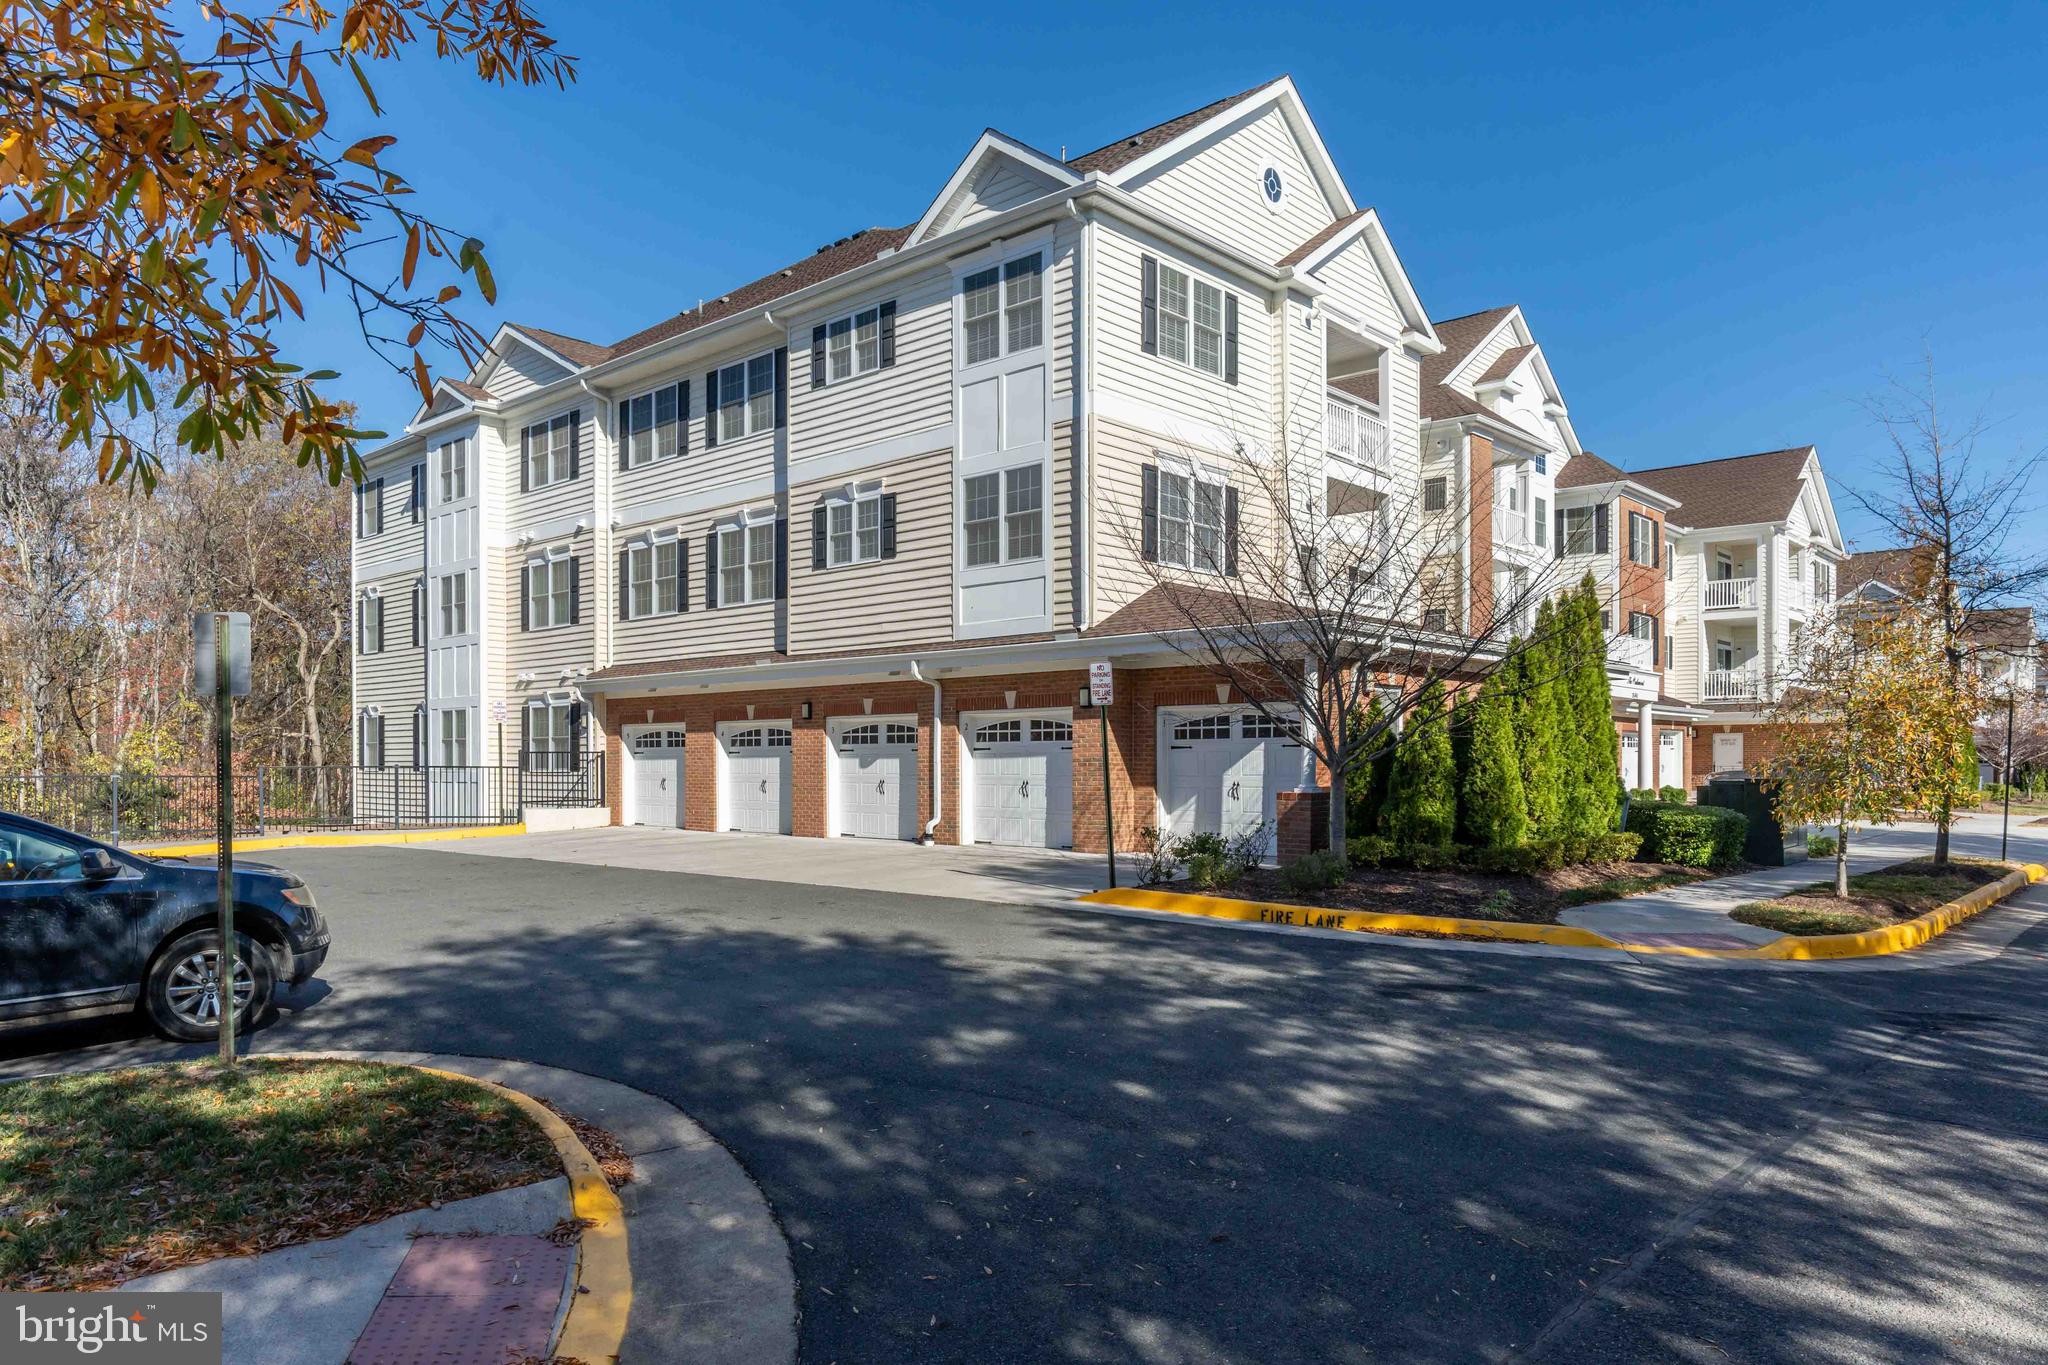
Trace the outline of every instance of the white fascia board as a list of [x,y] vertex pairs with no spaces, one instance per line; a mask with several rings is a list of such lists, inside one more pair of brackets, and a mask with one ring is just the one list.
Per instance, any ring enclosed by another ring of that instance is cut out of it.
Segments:
[[[1683,504],[1625,477],[1621,479],[1554,489],[1554,498],[1558,506],[1576,506],[1607,502],[1619,495],[1625,496],[1652,509],[1668,514]],[[1667,519],[1667,530],[1676,535],[1677,528],[1671,527]]]
[[1461,437],[1466,434],[1468,428],[1477,428],[1497,445],[1504,441],[1522,450],[1549,455],[1560,453],[1560,447],[1538,434],[1500,417],[1489,414],[1467,414],[1450,418],[1425,420],[1421,425],[1425,434],[1441,429],[1453,431]]
[[1352,242],[1363,237],[1376,265],[1394,297],[1408,326],[1408,334],[1427,339],[1438,354],[1443,349],[1409,276],[1400,261],[1376,209],[1366,209],[1359,218],[1292,267],[1298,273],[1311,275]]
[[1108,181],[1094,182],[1093,192],[1100,196],[1099,207],[1105,215],[1144,229],[1202,259],[1204,263],[1274,289],[1287,287],[1309,298],[1319,298],[1328,292],[1328,286],[1289,267],[1275,266],[1193,228],[1139,200],[1125,190]]
[[1824,473],[1819,462],[1816,448],[1809,445],[1807,459],[1801,475],[1812,485],[1823,514],[1831,549],[1845,554],[1845,542],[1838,523]]
[[1080,183],[1080,175],[1056,159],[994,129],[984,130],[968,154],[959,164],[905,240],[905,250],[925,240],[945,207],[978,170],[985,159],[992,155],[1006,156],[1066,188]]
[[1515,345],[1532,344],[1532,340],[1522,320],[1519,305],[1513,305],[1499,321],[1476,341],[1463,359],[1440,382],[1450,386],[1462,381],[1471,389],[1471,381],[1464,378],[1477,356],[1492,342],[1502,329],[1509,329],[1515,338]]
[[[502,337],[510,337],[563,366],[573,374],[585,368],[510,324],[501,324],[497,336]],[[496,349],[496,339],[494,336],[493,349]]]
[[1337,218],[1356,212],[1356,206],[1290,77],[1282,77],[1247,99],[1224,110],[1109,174],[1118,187],[1140,179],[1210,138],[1220,130],[1256,117],[1276,104],[1280,106],[1291,127],[1306,149],[1309,166]]
[[400,457],[423,455],[425,450],[425,440],[416,432],[409,432],[373,450],[359,456],[360,463],[367,469],[372,466],[397,461]]

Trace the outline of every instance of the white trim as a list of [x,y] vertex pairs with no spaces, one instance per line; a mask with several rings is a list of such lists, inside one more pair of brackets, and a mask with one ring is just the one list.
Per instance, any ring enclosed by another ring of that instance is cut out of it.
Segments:
[[729,507],[737,503],[753,503],[781,492],[783,480],[773,475],[764,475],[687,494],[677,495],[619,510],[613,519],[615,525],[632,526],[651,521],[679,520],[707,510]]
[[874,465],[889,463],[919,455],[949,452],[954,438],[954,425],[950,420],[944,424],[862,445],[848,447],[824,454],[792,458],[788,465],[788,481],[792,486],[852,473]]
[[1121,188],[1145,176],[1226,129],[1254,120],[1269,107],[1278,104],[1298,140],[1302,142],[1307,164],[1339,218],[1356,210],[1356,205],[1343,182],[1290,77],[1281,77],[1266,87],[1107,175],[1111,182]]
[[[922,735],[920,714],[914,712],[875,715],[859,714],[838,715],[825,718],[825,828],[827,837],[844,837],[841,791],[843,775],[841,771],[840,734],[847,729],[870,724],[882,727],[907,724],[912,727],[914,738],[909,746],[910,754],[906,776],[913,788],[919,785],[922,769],[919,759]],[[880,747],[901,749],[905,746],[884,744]],[[922,804],[920,798],[917,805],[921,812]]]
[[905,241],[905,248],[922,244],[936,226],[938,219],[955,195],[967,186],[986,158],[1002,155],[1066,188],[1080,185],[1081,177],[1059,161],[993,129],[983,132],[928,206]]
[[1298,274],[1312,275],[1354,240],[1365,236],[1367,248],[1410,328],[1410,332],[1394,340],[1395,344],[1415,345],[1423,341],[1436,354],[1443,349],[1412,282],[1394,249],[1376,209],[1366,209],[1362,215],[1312,251],[1292,268]]

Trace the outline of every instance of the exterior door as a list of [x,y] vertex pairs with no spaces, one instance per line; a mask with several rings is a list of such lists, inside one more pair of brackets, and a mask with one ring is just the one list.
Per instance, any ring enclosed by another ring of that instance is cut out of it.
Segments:
[[1666,730],[1659,733],[1658,780],[1661,787],[1683,787],[1683,734],[1674,730]]
[[1072,846],[1072,721],[1066,715],[1014,716],[996,713],[962,717],[962,731],[969,753],[972,831],[975,842],[1014,846],[1063,848]]
[[791,829],[790,773],[793,735],[789,723],[746,723],[735,723],[721,732],[721,739],[725,754],[724,824],[726,829],[756,833],[789,833]]
[[1639,787],[1640,769],[1639,735],[1631,730],[1620,735],[1620,775],[1624,788],[1633,789]]
[[1715,733],[1712,748],[1714,769],[1717,773],[1740,772],[1744,770],[1744,754],[1743,735],[1740,731]]
[[918,833],[917,764],[917,729],[913,720],[879,720],[835,721],[831,726],[838,771],[837,787],[838,833],[843,836],[909,840]]
[[684,785],[685,731],[681,726],[634,728],[625,737],[630,758],[632,802],[631,823],[679,829],[684,823]]

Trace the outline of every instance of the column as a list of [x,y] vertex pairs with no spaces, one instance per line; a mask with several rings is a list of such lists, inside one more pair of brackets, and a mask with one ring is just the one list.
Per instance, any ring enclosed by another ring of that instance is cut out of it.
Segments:
[[1638,779],[1635,785],[1641,789],[1655,789],[1658,785],[1656,778],[1656,737],[1654,721],[1654,704],[1645,700],[1639,704],[1637,720],[1638,734]]

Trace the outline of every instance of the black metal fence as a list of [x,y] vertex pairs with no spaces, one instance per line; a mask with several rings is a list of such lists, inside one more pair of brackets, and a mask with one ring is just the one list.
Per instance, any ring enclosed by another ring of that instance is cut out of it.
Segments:
[[[234,776],[235,833],[248,836],[334,829],[458,828],[518,822],[529,807],[595,807],[607,803],[605,756],[596,754],[536,769],[501,766],[429,767],[262,767]],[[0,808],[111,841],[132,843],[213,836],[216,820],[217,788],[215,774],[117,773],[0,773]]]

